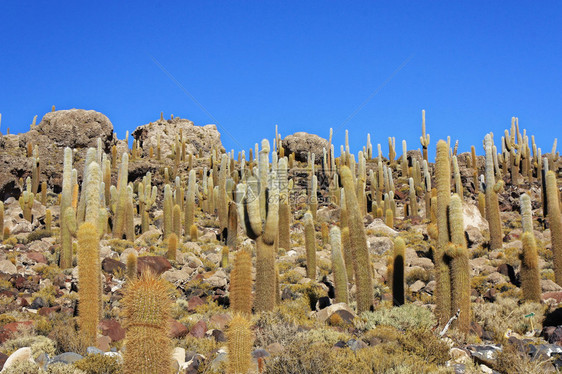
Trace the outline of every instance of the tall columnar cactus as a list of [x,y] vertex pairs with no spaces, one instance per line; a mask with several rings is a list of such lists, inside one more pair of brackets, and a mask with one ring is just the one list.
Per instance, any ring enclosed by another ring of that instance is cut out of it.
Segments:
[[436,313],[440,323],[445,324],[450,319],[451,303],[451,291],[450,286],[451,282],[448,261],[445,251],[449,241],[449,235],[447,211],[450,199],[450,182],[451,176],[449,154],[449,145],[444,140],[440,140],[437,144],[436,163],[435,169],[437,190],[437,241],[436,252],[434,256],[436,286],[435,293]]
[[[221,163],[218,182],[218,197],[217,208],[219,220],[221,234],[224,234],[225,230],[228,225],[228,198],[226,190],[227,180],[227,167],[229,159],[227,155],[223,154],[221,158]],[[223,237],[223,240],[227,239]]]
[[408,179],[409,184],[409,188],[410,208],[410,215],[413,216],[418,216],[418,207],[416,194],[413,177]]
[[61,229],[60,227],[62,241],[61,242],[61,250],[59,262],[59,266],[62,270],[71,267],[72,267],[72,259],[73,255],[72,242],[72,238],[76,233],[77,228],[74,208],[71,206],[69,206],[62,215],[61,220]]
[[141,277],[130,282],[125,289],[125,294],[123,298],[127,346],[124,355],[123,374],[139,374],[172,373],[172,344],[169,335],[168,321],[171,313],[170,284],[161,278],[157,278],[149,272],[145,272]]
[[405,256],[405,248],[406,246],[404,241],[401,237],[397,237],[394,242],[394,252],[392,268],[392,286],[393,306],[400,306],[404,304],[404,278]]
[[278,247],[288,251],[291,249],[290,232],[291,213],[289,203],[289,190],[288,186],[289,184],[287,176],[287,158],[281,158],[278,163],[278,171],[280,193],[279,200],[279,240]]
[[467,333],[470,327],[471,315],[470,295],[471,291],[470,284],[470,271],[468,253],[465,239],[463,219],[462,200],[458,194],[454,194],[450,199],[449,210],[449,222],[451,242],[447,249],[447,253],[451,258],[451,303],[451,314],[456,313],[460,308],[460,313],[457,321],[457,325],[460,331]]
[[348,281],[345,264],[342,252],[341,244],[342,242],[340,229],[335,225],[329,232],[329,239],[331,248],[332,271],[335,287],[335,299],[336,303],[348,303]]
[[128,153],[124,152],[122,156],[122,160],[118,176],[117,191],[117,198],[114,222],[113,231],[113,236],[116,238],[121,239],[125,231],[126,227],[126,219],[125,215],[128,197],[127,187],[128,183]]
[[131,186],[127,186],[126,204],[125,207],[125,223],[124,221],[125,229],[125,236],[127,240],[134,242],[135,240],[135,232],[134,215],[135,209],[133,201],[133,191]]
[[453,156],[452,160],[453,168],[453,173],[455,185],[455,191],[459,196],[462,200],[463,194],[463,189],[459,168],[457,158],[456,156]]
[[251,321],[241,315],[235,315],[230,322],[226,332],[228,352],[228,373],[237,374],[244,374],[249,372],[252,364],[252,351],[254,340],[253,334],[251,328]]
[[97,331],[100,313],[100,305],[99,301],[100,295],[100,273],[98,264],[99,260],[99,236],[97,226],[90,222],[84,222],[77,231],[78,241],[78,264],[79,286],[79,324],[81,332],[84,336],[90,345],[96,345]]
[[266,209],[268,215],[264,226],[262,223],[260,212],[260,200],[257,196],[258,188],[257,180],[253,177],[248,178],[246,184],[238,184],[236,191],[236,201],[240,207],[239,212],[242,212],[240,219],[244,224],[247,235],[256,241],[256,285],[254,307],[255,311],[268,311],[273,309],[276,304],[276,291],[277,289],[275,271],[275,252],[274,243],[278,233],[278,228],[279,216],[278,207],[279,189],[278,189],[276,172],[272,170],[269,198],[267,199],[268,205]]
[[128,280],[132,280],[136,279],[137,276],[138,262],[137,254],[132,252],[127,255],[126,260],[126,277]]
[[422,110],[422,137],[421,135],[420,140],[423,150],[423,160],[428,161],[428,146],[430,142],[430,134],[426,134],[425,115],[425,110]]
[[33,218],[32,215],[32,210],[34,199],[34,195],[31,191],[31,181],[29,177],[26,180],[26,188],[23,192],[19,199],[20,206],[23,212],[23,217],[31,223]]
[[4,239],[4,204],[1,200],[0,202],[0,241],[3,241]]
[[168,245],[167,252],[167,256],[168,260],[171,260],[176,261],[178,243],[178,239],[177,235],[173,232],[168,236],[167,241]]
[[170,186],[167,183],[164,187],[163,213],[163,237],[166,238],[172,233],[173,229],[173,201],[172,194]]
[[317,279],[316,278],[316,247],[315,230],[312,215],[309,210],[304,216],[304,233],[305,239],[306,255],[307,277],[313,280]]
[[357,291],[357,309],[358,313],[369,311],[373,306],[373,289],[371,265],[363,222],[363,217],[361,217],[354,186],[351,171],[348,167],[344,166],[341,170],[341,179],[344,187],[348,216],[347,218],[350,235],[353,259],[356,265],[354,266],[355,272],[355,279]]
[[493,141],[489,133],[485,136],[486,168],[486,217],[488,221],[490,234],[490,248],[493,250],[502,248],[502,241],[503,237],[500,217],[498,197],[497,195],[503,187],[503,181],[501,180],[496,183],[494,173],[493,148]]
[[253,285],[252,276],[252,263],[251,256],[246,250],[241,250],[236,253],[234,261],[233,269],[230,275],[230,284],[229,288],[230,296],[230,307],[234,313],[244,313],[248,315],[251,314],[253,297],[252,296],[252,289]]
[[546,187],[547,195],[548,213],[547,217],[551,233],[551,238],[553,258],[555,277],[556,284],[562,285],[562,227],[559,197],[559,191],[557,185],[556,176],[553,171],[548,171],[546,174]]
[[520,272],[521,278],[521,287],[523,295],[523,299],[527,301],[537,302],[541,302],[541,288],[537,248],[534,236],[531,232],[524,232],[521,237],[522,241],[522,252],[520,257],[521,263],[521,268]]
[[346,203],[345,198],[345,192],[343,188],[341,188],[340,195],[340,226],[341,230],[342,248],[348,281],[348,282],[352,283],[354,278],[354,264],[349,231],[348,222],[348,216]]
[[181,216],[181,210],[180,205],[176,204],[173,206],[172,215],[172,232],[175,233],[176,237],[177,240],[181,240],[182,227]]
[[[89,181],[90,177],[90,173],[89,169],[91,164],[95,162],[96,158],[96,149],[92,148],[88,148],[86,156],[86,159],[84,163],[83,179],[82,188],[82,192],[80,195],[77,210],[77,223],[80,224],[85,221],[86,204],[88,199],[86,195],[87,195],[87,189],[92,185]],[[100,178],[97,179],[97,185],[101,182]],[[98,171],[99,169],[99,163],[98,165]],[[98,196],[99,194],[99,188],[98,190]],[[98,198],[99,201],[99,195]]]
[[227,238],[226,243],[230,251],[234,251],[237,245],[238,223],[238,216],[236,203],[233,201],[228,202],[228,217]]
[[187,191],[185,195],[186,200],[184,206],[185,210],[184,215],[184,229],[186,233],[189,232],[190,228],[195,222],[195,197],[197,185],[196,184],[196,173],[194,169],[190,169],[189,173]]

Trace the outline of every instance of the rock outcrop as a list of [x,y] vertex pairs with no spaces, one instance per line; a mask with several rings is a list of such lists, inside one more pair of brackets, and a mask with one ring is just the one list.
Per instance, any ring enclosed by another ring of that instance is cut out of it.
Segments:
[[321,162],[324,147],[328,151],[329,144],[327,140],[317,135],[304,132],[299,132],[286,136],[282,141],[282,145],[286,156],[294,152],[296,161],[306,162],[308,158],[308,152],[314,153],[316,157],[315,158],[316,163]]
[[165,120],[160,120],[138,127],[133,131],[132,136],[139,141],[144,155],[148,156],[151,146],[156,156],[158,137],[160,137],[161,153],[162,159],[172,155],[174,143],[180,134],[180,130],[182,130],[182,135],[186,142],[186,153],[198,155],[202,153],[204,157],[210,155],[213,149],[218,149],[220,153],[225,151],[220,139],[220,134],[215,125],[211,124],[203,126],[196,126],[192,121],[175,117],[176,118]]

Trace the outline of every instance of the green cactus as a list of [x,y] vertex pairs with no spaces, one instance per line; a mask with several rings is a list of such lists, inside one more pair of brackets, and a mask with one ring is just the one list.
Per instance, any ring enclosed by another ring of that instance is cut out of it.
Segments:
[[171,260],[176,261],[177,253],[178,242],[178,238],[176,234],[173,232],[168,236],[167,241],[168,244],[167,249],[167,256],[168,260]]
[[394,253],[392,263],[392,286],[393,306],[400,306],[404,304],[404,277],[405,255],[405,248],[406,246],[404,241],[401,237],[397,237],[394,242]]
[[436,206],[437,214],[437,241],[436,252],[434,256],[436,286],[435,293],[436,313],[437,317],[441,324],[447,323],[450,317],[451,305],[451,284],[450,273],[448,264],[449,260],[446,255],[445,251],[449,242],[449,235],[447,211],[450,199],[450,182],[451,176],[449,154],[449,145],[444,140],[439,140],[437,146],[435,174],[437,189],[437,202]]
[[349,167],[345,166],[341,170],[341,178],[345,192],[346,205],[348,210],[348,217],[347,217],[350,236],[352,253],[354,262],[355,275],[355,279],[357,290],[357,312],[361,313],[372,309],[374,301],[371,265],[363,222],[363,217],[361,217],[357,200],[355,193],[355,188],[351,171]]
[[253,334],[251,328],[251,321],[241,315],[235,315],[230,322],[226,332],[228,352],[228,373],[235,374],[244,374],[249,372],[252,364],[252,351],[254,340]]
[[69,206],[64,212],[61,222],[61,249],[59,265],[61,269],[72,267],[72,256],[73,252],[72,247],[72,238],[76,233],[76,224],[75,211],[73,207]]
[[335,225],[329,232],[329,239],[331,247],[332,271],[335,288],[335,299],[336,303],[341,303],[339,302],[348,303],[349,302],[348,295],[348,281],[346,269],[341,246],[342,241],[340,229]]
[[190,169],[189,173],[187,191],[185,195],[184,214],[184,228],[186,233],[188,232],[195,221],[195,197],[197,185],[196,184],[196,173],[194,169]]
[[557,284],[562,285],[562,225],[560,209],[559,192],[557,185],[556,176],[553,171],[548,171],[545,176],[547,197],[548,213],[547,217],[551,233],[551,238],[555,280]]
[[165,184],[164,189],[163,214],[163,238],[166,239],[173,231],[173,201],[171,189],[169,184]]
[[136,279],[137,276],[138,262],[137,254],[132,252],[127,255],[126,262],[126,276],[127,280],[132,280]]
[[497,195],[503,187],[503,181],[499,180],[496,184],[494,173],[493,146],[493,142],[490,134],[487,134],[485,138],[486,166],[486,217],[488,221],[490,234],[490,249],[502,249],[503,238],[500,215],[498,197]]
[[99,236],[96,225],[90,222],[84,222],[77,231],[78,243],[78,263],[79,285],[79,324],[81,332],[85,338],[89,345],[96,345],[98,327],[100,312],[100,306],[99,302],[100,294],[99,243]]
[[460,314],[456,322],[457,326],[461,332],[468,333],[470,327],[471,317],[471,312],[470,295],[471,291],[470,280],[470,270],[468,252],[465,239],[463,217],[462,200],[458,194],[454,194],[450,199],[449,210],[449,222],[451,242],[446,251],[447,255],[451,258],[450,266],[451,270],[451,314],[455,314],[460,308]]
[[230,307],[233,312],[244,313],[250,316],[252,309],[252,291],[253,283],[251,275],[252,273],[252,262],[251,255],[244,250],[240,250],[236,254],[234,261],[233,269],[231,273],[229,290],[230,294]]
[[316,278],[316,246],[315,231],[312,214],[308,211],[304,216],[304,232],[306,253],[306,257],[307,277],[313,280],[317,279]]
[[172,344],[170,339],[168,322],[171,314],[171,302],[170,295],[171,285],[166,281],[148,272],[143,272],[143,276],[128,283],[125,288],[125,294],[122,300],[124,307],[124,313],[127,345],[123,357],[123,374],[139,374],[172,373]]

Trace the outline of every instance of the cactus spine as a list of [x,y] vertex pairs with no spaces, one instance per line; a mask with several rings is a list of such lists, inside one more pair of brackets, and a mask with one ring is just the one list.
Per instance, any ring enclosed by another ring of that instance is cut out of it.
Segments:
[[468,253],[465,240],[464,229],[462,205],[462,200],[458,194],[454,194],[450,199],[449,212],[449,222],[451,242],[447,250],[447,254],[451,257],[451,306],[451,315],[460,309],[457,325],[461,332],[467,333],[470,326],[471,317],[470,294],[470,271]]
[[167,240],[168,244],[167,252],[167,256],[168,260],[176,260],[177,253],[178,239],[177,235],[173,232],[168,236]]
[[437,191],[437,229],[438,233],[436,251],[434,258],[435,264],[435,271],[436,287],[435,292],[436,314],[440,323],[445,324],[450,319],[451,302],[450,275],[447,257],[445,251],[449,241],[449,236],[447,210],[450,199],[450,181],[451,177],[449,155],[449,146],[446,141],[441,140],[437,143],[436,164],[435,168]]
[[316,278],[316,247],[315,230],[312,215],[309,210],[304,216],[304,231],[305,239],[306,255],[307,277],[313,280],[317,279]]
[[251,329],[251,322],[242,315],[237,315],[232,318],[226,333],[228,352],[228,374],[244,374],[249,372],[252,361],[252,350],[254,339]]
[[173,225],[173,216],[172,218],[173,210],[173,201],[171,189],[169,185],[170,184],[166,184],[164,188],[163,214],[163,237],[166,238],[172,233]]
[[394,252],[392,268],[392,286],[393,306],[400,306],[404,304],[405,297],[404,294],[404,277],[405,255],[405,242],[401,237],[397,237],[394,242]]
[[184,215],[184,228],[186,233],[188,232],[195,221],[195,206],[196,182],[196,174],[194,169],[191,169],[189,172],[187,192],[185,195],[186,200],[184,206],[185,210]]
[[553,171],[548,171],[546,174],[546,190],[548,210],[547,217],[550,228],[555,277],[556,284],[562,285],[562,227],[559,198],[559,193],[557,185],[556,177]]
[[252,308],[252,289],[253,285],[252,278],[252,263],[251,256],[248,252],[241,250],[236,253],[234,261],[233,269],[231,273],[229,290],[230,294],[230,307],[233,312],[244,313],[248,315],[251,314]]
[[123,301],[127,344],[127,348],[124,354],[123,374],[131,374],[172,373],[172,346],[167,325],[171,312],[171,301],[169,295],[169,283],[147,272],[138,279],[131,281],[126,287]]
[[97,226],[90,222],[84,222],[80,227],[77,233],[78,239],[78,247],[79,295],[79,325],[82,333],[90,344],[95,346],[97,337],[97,329],[99,321],[100,311],[100,275],[98,263],[99,263],[99,236]]
[[352,176],[351,171],[348,167],[344,166],[341,171],[341,179],[344,187],[347,210],[348,214],[347,218],[350,236],[353,260],[356,265],[354,266],[357,291],[357,309],[358,313],[369,311],[373,305],[373,286],[371,274],[371,266],[363,222],[359,209]]
[[2,241],[5,239],[4,234],[4,204],[1,200],[0,203],[0,241]]
[[126,227],[126,214],[128,195],[127,189],[128,179],[128,153],[124,152],[122,156],[122,160],[120,168],[118,177],[117,190],[117,201],[115,213],[115,217],[113,231],[113,237],[116,238],[121,239],[125,231]]
[[423,160],[428,161],[428,146],[430,142],[430,134],[426,134],[425,115],[425,110],[422,110],[422,137],[421,135],[420,140],[423,150]]
[[503,181],[495,182],[493,154],[493,143],[490,134],[486,134],[485,139],[486,165],[486,204],[486,217],[489,223],[490,239],[490,248],[493,250],[502,248],[502,230],[500,216],[498,199],[497,195],[503,186]]

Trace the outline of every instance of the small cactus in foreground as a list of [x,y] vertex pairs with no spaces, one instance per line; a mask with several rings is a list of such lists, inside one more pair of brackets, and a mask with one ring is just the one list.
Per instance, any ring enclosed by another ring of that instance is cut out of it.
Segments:
[[251,322],[241,315],[237,315],[233,317],[226,332],[228,351],[228,373],[233,374],[245,374],[249,372],[252,361],[252,350],[254,339],[251,329]]
[[123,299],[127,345],[123,360],[123,374],[139,374],[172,373],[172,345],[169,336],[168,322],[171,311],[171,301],[169,295],[169,283],[162,279],[156,277],[149,272],[145,272],[140,278],[131,282],[127,285]]

